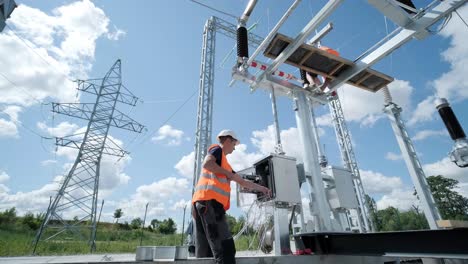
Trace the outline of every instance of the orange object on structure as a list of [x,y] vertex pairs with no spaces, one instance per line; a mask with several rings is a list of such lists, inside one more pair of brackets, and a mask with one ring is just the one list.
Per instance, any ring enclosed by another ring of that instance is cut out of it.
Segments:
[[322,50],[326,51],[327,53],[332,54],[336,56],[340,56],[339,52],[333,49],[326,46],[320,46],[319,48]]

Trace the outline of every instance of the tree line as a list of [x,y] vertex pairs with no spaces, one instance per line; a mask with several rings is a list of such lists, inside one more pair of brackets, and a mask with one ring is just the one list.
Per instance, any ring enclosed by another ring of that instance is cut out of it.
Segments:
[[[376,228],[376,231],[391,231],[412,230],[429,229],[429,226],[424,214],[420,208],[414,205],[409,211],[401,211],[394,207],[390,207],[380,210],[378,210],[374,199],[366,195],[366,200],[370,210],[370,217]],[[442,219],[455,220],[468,220],[468,199],[460,194],[456,191],[458,183],[458,180],[446,178],[440,175],[427,177],[427,181],[440,213]],[[417,191],[414,191],[414,195],[418,197]]]
[[[423,212],[418,206],[413,206],[410,210],[402,211],[394,207],[389,207],[378,211],[374,198],[366,196],[367,203],[370,210],[370,217],[376,227],[376,231],[388,231],[411,230],[428,229],[429,227]],[[427,177],[427,181],[438,208],[441,215],[442,219],[459,220],[468,220],[468,199],[456,191],[458,183],[457,180],[446,178],[440,175]],[[30,212],[21,217],[17,216],[17,212],[15,206],[0,213],[0,229],[10,229],[18,227],[36,231],[40,226],[45,214],[34,214]],[[143,228],[148,231],[160,234],[175,234],[177,230],[175,222],[172,218],[161,220],[153,219]],[[142,228],[143,224],[143,220],[139,217],[135,218],[129,222],[119,223],[120,218],[124,215],[122,209],[116,209],[113,216],[115,220],[114,224],[108,223],[100,223],[99,226],[111,226],[114,228],[125,230],[133,230]],[[229,226],[233,235],[237,234],[244,225],[245,220],[242,216],[237,219],[231,215],[226,215]],[[76,217],[69,222],[78,221]],[[253,230],[247,230],[247,233],[253,233]],[[416,190],[413,194],[417,197]]]

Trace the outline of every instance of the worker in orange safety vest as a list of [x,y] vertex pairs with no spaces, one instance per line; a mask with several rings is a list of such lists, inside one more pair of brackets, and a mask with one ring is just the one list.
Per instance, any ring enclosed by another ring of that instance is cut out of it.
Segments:
[[197,258],[201,258],[214,257],[215,263],[235,263],[235,245],[227,223],[225,214],[230,206],[230,182],[234,181],[245,188],[263,193],[267,197],[271,197],[271,191],[267,188],[249,181],[245,180],[234,171],[226,158],[227,155],[232,153],[240,142],[234,132],[230,130],[222,130],[217,137],[219,144],[214,144],[209,147],[208,152],[203,162],[202,168],[203,168],[193,194],[192,201],[192,211],[195,222],[195,254]]
[[[323,82],[319,79],[317,74],[310,72],[306,72],[307,76],[307,79],[309,83],[313,83],[322,91],[324,91],[328,86],[331,81],[331,79],[327,77],[323,77],[324,81]],[[328,53],[338,57],[340,56],[339,52],[333,49],[326,46],[319,46],[319,49],[324,51]]]

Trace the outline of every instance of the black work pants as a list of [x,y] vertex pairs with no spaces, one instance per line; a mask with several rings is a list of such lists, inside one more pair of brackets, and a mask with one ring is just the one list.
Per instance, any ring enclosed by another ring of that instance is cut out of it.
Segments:
[[214,200],[210,200],[206,201],[200,201],[196,202],[194,207],[195,213],[195,254],[197,258],[203,258],[214,257],[215,263],[222,264],[228,264],[235,263],[235,254],[236,252],[234,242],[226,220],[225,211],[220,203]]

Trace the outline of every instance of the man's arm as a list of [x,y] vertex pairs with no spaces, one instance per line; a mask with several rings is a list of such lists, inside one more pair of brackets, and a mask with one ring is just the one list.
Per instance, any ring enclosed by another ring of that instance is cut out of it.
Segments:
[[244,180],[241,176],[236,173],[234,173],[223,168],[219,166],[216,162],[216,158],[212,155],[208,154],[205,158],[203,164],[203,168],[204,168],[214,173],[218,173],[226,175],[226,177],[230,180],[234,181],[241,185],[243,187],[251,190],[255,190],[261,192],[265,195],[269,197],[271,196],[271,190],[265,187],[250,181]]

